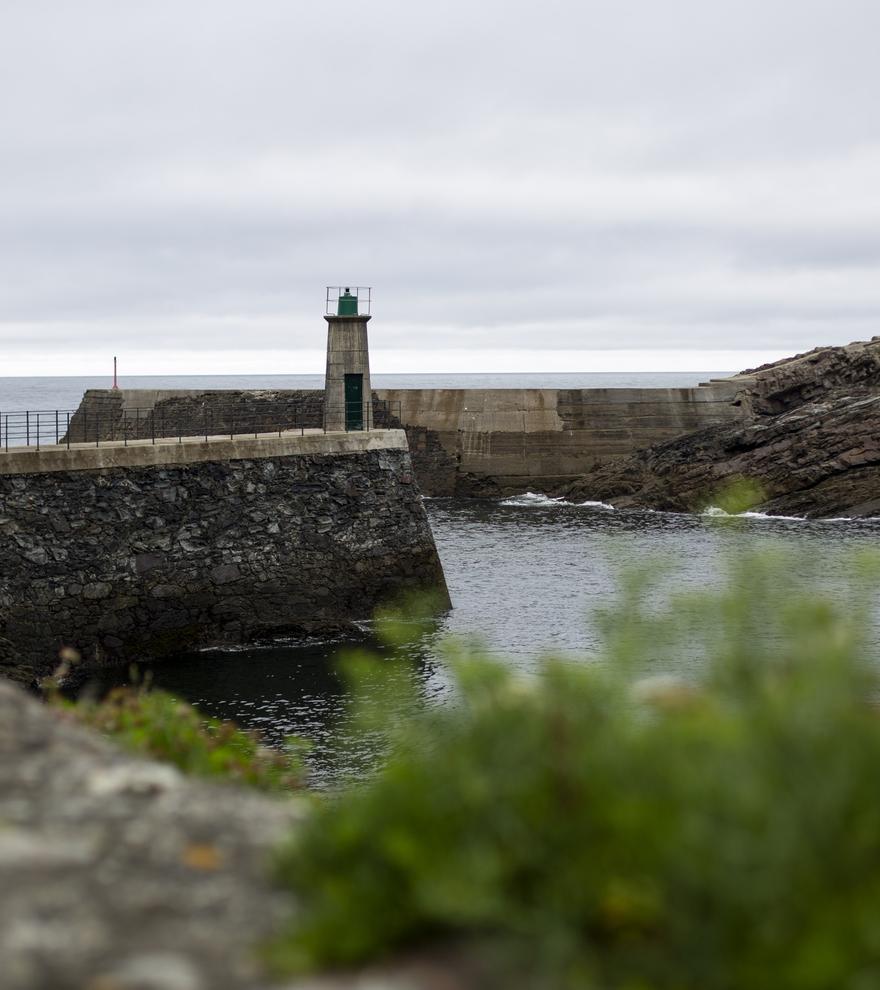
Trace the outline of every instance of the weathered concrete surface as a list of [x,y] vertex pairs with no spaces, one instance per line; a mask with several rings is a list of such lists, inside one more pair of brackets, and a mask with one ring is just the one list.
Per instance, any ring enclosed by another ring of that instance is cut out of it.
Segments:
[[7,990],[219,990],[263,986],[266,981],[254,950],[291,914],[292,899],[271,885],[269,854],[306,812],[300,799],[277,800],[184,777],[171,767],[133,758],[92,733],[65,722],[22,691],[0,680],[0,989]]
[[304,433],[271,433],[260,436],[238,435],[231,439],[226,435],[205,436],[185,436],[179,441],[175,439],[128,441],[126,445],[118,441],[103,441],[100,445],[84,444],[12,448],[0,456],[0,476],[62,471],[92,470],[122,467],[150,467],[194,464],[203,462],[303,455],[344,455],[376,450],[408,450],[405,433],[401,430],[377,430],[352,433],[326,433],[320,429]]
[[742,413],[736,396],[741,386],[720,382],[689,389],[601,389],[567,390],[548,389],[472,390],[376,390],[376,397],[388,406],[390,419],[376,421],[405,427],[419,484],[426,494],[499,496],[531,491],[551,491],[604,461],[708,425],[736,420]]
[[25,681],[53,670],[61,647],[72,646],[87,664],[123,663],[178,654],[199,646],[235,644],[279,633],[295,633],[370,618],[376,606],[407,591],[430,588],[448,603],[442,570],[402,433],[368,433],[192,443],[12,452],[0,461],[0,543],[0,672]]
[[330,430],[342,430],[346,428],[347,409],[344,379],[347,374],[357,374],[362,376],[362,407],[360,414],[365,428],[369,429],[372,425],[372,401],[367,324],[371,318],[368,314],[348,316],[325,316],[328,326],[328,339],[325,384],[324,426]]
[[755,482],[767,496],[759,508],[772,513],[819,517],[880,515],[880,338],[841,347],[823,348],[737,376],[744,386],[741,397],[747,419],[704,429],[594,468],[561,492],[573,498],[598,499],[620,506],[689,511],[710,503],[714,495],[741,477]]

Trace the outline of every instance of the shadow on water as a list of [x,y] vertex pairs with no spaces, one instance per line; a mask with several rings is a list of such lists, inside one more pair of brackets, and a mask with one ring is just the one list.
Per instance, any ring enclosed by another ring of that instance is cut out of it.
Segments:
[[161,663],[136,665],[129,669],[113,668],[99,671],[77,691],[103,693],[116,685],[130,684],[132,671],[140,684],[147,677],[152,684],[190,701],[207,715],[232,720],[248,728],[258,730],[269,744],[282,745],[286,737],[293,735],[310,741],[308,760],[313,782],[320,786],[350,776],[360,776],[371,766],[372,753],[350,751],[338,742],[353,719],[347,705],[347,686],[342,670],[344,656],[362,650],[377,656],[405,655],[410,662],[423,697],[440,694],[436,686],[433,661],[423,654],[419,643],[404,651],[391,649],[365,630],[362,635],[325,639],[278,641],[246,648],[207,650],[183,654]]
[[[598,505],[569,505],[534,495],[503,501],[439,499],[425,501],[454,606],[406,649],[425,700],[442,699],[448,689],[439,644],[444,637],[476,638],[509,663],[526,672],[534,669],[536,658],[549,652],[584,659],[595,653],[599,636],[588,614],[598,606],[614,602],[621,568],[644,566],[652,560],[674,565],[676,589],[700,589],[722,580],[726,557],[737,550],[781,543],[802,550],[812,572],[803,574],[833,595],[845,585],[848,552],[857,547],[878,546],[880,520],[815,522],[760,518],[738,519],[733,525],[693,515],[612,510]],[[390,654],[367,629],[353,637],[277,643],[254,648],[186,654],[150,668],[154,683],[189,700],[207,713],[261,730],[272,743],[292,734],[308,738],[313,745],[310,761],[316,783],[327,784],[368,767],[371,753],[342,753],[334,736],[347,725],[346,687],[338,666],[338,654],[358,648]],[[99,674],[99,688],[127,681],[126,672],[113,669]],[[681,657],[675,672],[687,674],[689,658]]]

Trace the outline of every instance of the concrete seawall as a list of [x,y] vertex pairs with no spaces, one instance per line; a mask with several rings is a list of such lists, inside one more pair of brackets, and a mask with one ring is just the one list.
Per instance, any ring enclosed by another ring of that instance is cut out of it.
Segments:
[[[708,426],[734,421],[743,415],[740,397],[747,381],[741,377],[690,388],[664,389],[616,389],[404,390],[376,389],[373,393],[375,425],[405,429],[418,482],[425,495],[505,496],[529,489],[551,493],[604,462]],[[238,429],[251,420],[255,429],[319,427],[321,423],[321,391],[198,391],[94,390],[87,392],[71,424],[72,437],[146,436],[149,432],[195,434],[205,430]]]
[[363,433],[201,440],[12,451],[0,456],[0,672],[23,679],[52,670],[60,647],[71,645],[92,665],[163,657],[200,646],[242,643],[267,635],[341,625],[370,617],[376,605],[406,591],[431,588],[446,596],[442,571],[401,430]]
[[378,390],[375,395],[389,409],[393,425],[399,423],[407,430],[414,467],[424,492],[435,495],[511,495],[528,489],[551,492],[600,463],[707,426],[738,418],[737,387],[721,382],[688,389],[660,389]]

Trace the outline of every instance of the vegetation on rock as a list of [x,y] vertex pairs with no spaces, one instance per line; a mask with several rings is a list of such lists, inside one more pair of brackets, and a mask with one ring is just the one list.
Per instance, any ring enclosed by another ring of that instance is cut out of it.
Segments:
[[[599,663],[545,662],[538,676],[526,679],[475,651],[449,648],[457,696],[455,704],[426,706],[404,697],[408,678],[395,675],[394,724],[384,721],[374,702],[363,731],[389,731],[389,759],[374,778],[320,807],[281,854],[279,872],[303,904],[289,934],[274,944],[270,955],[281,970],[357,963],[404,948],[438,942],[466,947],[486,961],[500,986],[593,987],[603,990],[863,990],[880,984],[880,718],[871,700],[877,681],[871,665],[870,597],[877,591],[876,561],[853,561],[851,587],[804,597],[801,560],[766,554],[739,559],[720,587],[677,594],[662,575],[628,577],[620,605],[600,616],[606,644]],[[655,674],[686,662],[693,675],[686,682]]]
[[206,717],[186,702],[169,693],[142,686],[113,688],[102,700],[84,699],[72,702],[52,692],[50,701],[68,717],[114,739],[127,748],[148,757],[173,764],[187,774],[220,779],[270,792],[285,792],[301,786],[304,780],[303,764],[298,751],[301,744],[291,738],[283,751],[264,746],[256,733],[243,730],[231,722]]

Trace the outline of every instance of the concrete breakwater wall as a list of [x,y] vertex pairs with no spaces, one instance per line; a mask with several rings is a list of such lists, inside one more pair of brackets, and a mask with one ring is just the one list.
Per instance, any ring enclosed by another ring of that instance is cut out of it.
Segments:
[[[514,494],[528,489],[553,493],[598,464],[693,431],[738,419],[743,413],[741,397],[748,380],[741,378],[713,382],[694,388],[658,389],[431,389],[373,390],[373,415],[376,426],[404,428],[418,482],[424,494],[495,496]],[[319,427],[322,421],[321,391],[205,391],[89,390],[71,422],[72,439],[148,436],[157,433],[188,435],[211,432]]]
[[698,429],[739,418],[738,387],[719,382],[693,388],[661,389],[620,388],[571,390],[544,389],[478,390],[377,390],[376,397],[388,408],[391,424],[400,423],[407,432],[414,466],[423,492],[436,495],[504,496],[528,490],[553,493],[595,465]]
[[446,596],[443,576],[402,431],[373,431],[369,433],[288,435],[276,438],[197,441],[16,451],[0,456],[0,672],[23,679],[53,669],[61,645],[75,646],[87,663],[100,664],[161,657],[198,646],[241,643],[275,633],[306,630],[370,617],[376,605],[406,590],[432,588]]

